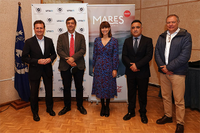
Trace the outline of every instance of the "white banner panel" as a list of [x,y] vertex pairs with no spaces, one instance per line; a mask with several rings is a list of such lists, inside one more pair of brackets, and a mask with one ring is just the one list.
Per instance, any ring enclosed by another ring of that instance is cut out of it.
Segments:
[[[86,53],[85,58],[86,66],[89,64],[88,48],[88,24],[87,7],[87,3],[76,4],[72,3],[70,4],[32,4],[32,22],[33,24],[35,20],[43,20],[46,26],[46,29],[45,36],[52,38],[54,43],[55,48],[56,50],[57,44],[57,40],[59,35],[67,31],[66,24],[66,19],[69,17],[73,17],[75,18],[77,22],[76,31],[84,35],[86,40]],[[58,69],[59,57],[56,57],[58,58],[54,61],[53,70],[53,96],[56,97],[63,97],[63,87],[60,72]],[[90,81],[88,81],[89,77],[89,69],[87,66],[85,71],[83,84],[84,88],[83,96],[86,97],[91,93],[89,89],[90,85]],[[42,81],[41,83],[39,95],[40,97],[44,97],[45,95],[45,91],[44,86]],[[72,94],[72,97],[76,97],[75,92],[76,90],[74,85],[74,81],[72,81],[72,86],[71,90]],[[33,34],[34,36],[34,32],[33,30]]]
[[[89,33],[89,73],[90,77],[89,77],[91,81],[93,80],[92,65],[93,51],[93,47],[95,38],[99,36],[99,27],[101,22],[104,21],[108,21],[111,25],[111,29],[113,37],[117,39],[119,44],[119,56],[120,62],[118,70],[117,83],[117,87],[118,96],[114,98],[114,101],[127,101],[127,88],[125,75],[125,67],[122,62],[121,57],[122,59],[122,51],[124,40],[129,37],[130,37],[130,33],[131,23],[135,18],[135,4],[124,4],[116,5],[110,4],[112,5],[88,5],[88,13]],[[90,91],[90,93],[89,100],[93,101],[97,101],[96,97],[92,95],[91,95],[91,89]],[[90,85],[90,90],[91,88],[92,90],[92,82]]]

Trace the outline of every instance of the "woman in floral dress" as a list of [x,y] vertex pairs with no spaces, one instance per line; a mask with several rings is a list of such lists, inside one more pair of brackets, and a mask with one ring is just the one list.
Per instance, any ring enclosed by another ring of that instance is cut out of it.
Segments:
[[[119,63],[118,50],[118,43],[117,39],[113,38],[111,32],[110,24],[105,21],[100,24],[100,33],[99,37],[96,38],[94,42],[93,61],[93,70],[94,74],[93,83],[92,94],[96,95],[96,97],[100,98],[102,107],[101,109],[100,116],[103,116],[108,117],[110,114],[109,104],[110,102],[110,98],[114,98],[114,96],[117,96],[117,88],[116,81],[117,71]],[[106,99],[106,106],[104,102],[105,100],[103,99]]]

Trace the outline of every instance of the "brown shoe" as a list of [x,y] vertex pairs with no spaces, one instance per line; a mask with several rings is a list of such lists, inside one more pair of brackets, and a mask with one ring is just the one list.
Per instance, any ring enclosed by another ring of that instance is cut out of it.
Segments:
[[156,123],[159,124],[172,123],[173,121],[172,122],[172,117],[167,117],[165,114],[162,118],[157,120]]
[[184,126],[180,124],[177,124],[176,130],[175,133],[184,133]]

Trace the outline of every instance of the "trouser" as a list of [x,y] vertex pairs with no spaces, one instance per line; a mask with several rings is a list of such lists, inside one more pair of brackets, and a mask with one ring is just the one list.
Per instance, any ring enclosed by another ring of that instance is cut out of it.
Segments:
[[185,75],[178,75],[172,74],[174,75],[168,75],[160,73],[161,89],[162,96],[163,100],[164,108],[164,112],[167,117],[172,117],[172,92],[173,90],[173,94],[176,108],[176,120],[178,124],[180,124],[184,125],[185,107],[184,95],[185,93]]

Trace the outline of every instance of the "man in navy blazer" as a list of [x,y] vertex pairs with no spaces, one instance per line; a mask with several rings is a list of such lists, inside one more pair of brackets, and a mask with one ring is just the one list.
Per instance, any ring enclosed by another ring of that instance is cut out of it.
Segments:
[[[75,29],[76,25],[76,21],[73,17],[69,17],[66,21],[66,25],[68,30],[69,31],[59,35],[57,43],[57,52],[60,57],[59,66],[59,70],[61,71],[61,75],[64,88],[63,92],[64,96],[64,108],[57,114],[59,115],[63,115],[67,112],[71,110],[71,89],[72,75],[74,80],[76,89],[76,93],[77,109],[83,114],[87,114],[86,110],[83,106],[83,84],[82,86],[85,66],[85,62],[84,57],[86,50],[86,48],[85,39],[83,35],[76,32]],[[70,44],[72,39],[74,43],[73,47],[73,51]],[[74,54],[70,56],[71,51]]]
[[33,118],[36,122],[37,121],[41,120],[38,114],[38,97],[39,87],[41,78],[42,76],[45,87],[46,105],[47,109],[46,110],[51,116],[55,116],[55,112],[53,110],[52,86],[52,78],[53,74],[52,67],[52,63],[55,59],[57,55],[56,54],[54,46],[52,39],[49,38],[44,36],[45,26],[44,22],[40,20],[38,20],[34,22],[34,28],[35,36],[32,37],[26,40],[25,43],[22,54],[22,60],[27,63],[29,64],[29,74],[28,72],[31,91],[30,99],[31,105],[31,109],[33,114]]
[[129,103],[128,108],[128,112],[123,118],[124,120],[128,120],[135,116],[136,99],[137,89],[138,91],[138,96],[140,108],[139,112],[140,112],[141,121],[146,124],[148,121],[146,114],[147,110],[146,111],[147,99],[147,95],[148,85],[150,74],[150,72],[149,63],[152,58],[153,52],[153,48],[152,39],[142,35],[142,24],[140,20],[134,20],[131,24],[131,32],[132,36],[126,39],[123,46],[122,57],[122,61],[126,68],[125,73],[127,77],[128,95],[128,101]]

